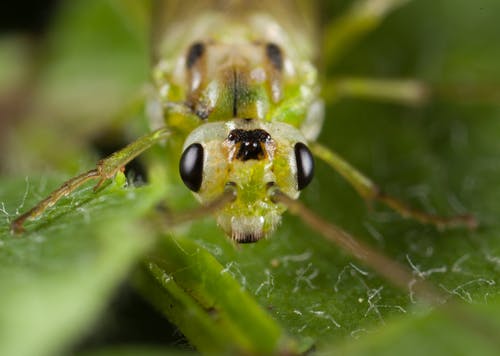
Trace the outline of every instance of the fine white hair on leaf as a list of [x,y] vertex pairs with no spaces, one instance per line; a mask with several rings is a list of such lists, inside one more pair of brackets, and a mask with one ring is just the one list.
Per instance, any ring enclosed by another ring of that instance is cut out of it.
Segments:
[[300,268],[296,270],[296,274],[295,285],[292,291],[294,293],[298,292],[300,290],[300,286],[301,284],[305,284],[307,286],[311,289],[315,289],[317,288],[312,282],[312,280],[316,278],[319,274],[319,270],[316,268],[313,269],[313,267],[312,263],[310,263],[304,268]]
[[471,257],[470,256],[469,254],[466,254],[462,256],[454,262],[451,268],[451,271],[457,273],[465,273],[462,269],[462,264],[467,260]]
[[406,258],[411,268],[414,272],[414,274],[424,279],[429,276],[435,273],[446,273],[449,269],[445,266],[437,267],[433,268],[423,271],[415,264],[413,262],[408,254],[406,254]]
[[26,185],[25,192],[24,192],[22,200],[18,208],[19,211],[23,209],[24,206],[30,190],[30,183],[29,178],[27,175],[25,178]]
[[246,289],[246,286],[247,282],[245,274],[243,274],[235,261],[231,261],[225,265],[224,269],[222,269],[220,273],[223,274],[228,273],[235,279],[239,280],[240,285],[242,290]]
[[361,328],[359,329],[357,329],[350,332],[350,336],[355,339],[359,339],[362,335],[368,333],[367,329]]
[[312,314],[320,318],[325,319],[329,321],[337,328],[341,328],[341,325],[329,314],[321,310],[309,310]]
[[298,329],[297,328],[297,333],[301,334],[300,333],[304,330],[305,330],[305,329],[309,324],[307,323],[305,324]]
[[461,284],[451,290],[442,284],[439,285],[442,289],[451,294],[457,296],[466,302],[471,303],[475,302],[470,291],[467,289],[473,285],[484,284],[488,286],[493,286],[497,284],[494,280],[483,278],[477,278]]
[[194,255],[199,253],[198,249],[195,253],[190,254],[185,250],[177,240],[176,238],[172,238],[172,240],[174,243],[185,255],[190,256],[194,256]]
[[15,211],[15,215],[19,215],[20,213],[20,211],[22,211],[30,191],[30,183],[29,178],[27,175],[25,178],[25,190],[23,194],[23,196],[20,203],[16,209]]
[[380,294],[383,289],[383,286],[380,286],[379,288],[367,290],[367,297],[368,297],[367,301],[369,305],[364,315],[366,317],[372,312],[374,312],[382,323],[385,324],[385,320],[383,319],[382,315],[379,310],[377,302],[381,299],[381,294]]
[[355,263],[350,262],[349,264],[353,269],[359,273],[364,276],[368,276],[369,274],[368,272],[363,270],[359,267],[354,264]]
[[269,298],[272,291],[273,291],[274,287],[274,278],[270,271],[266,268],[264,272],[265,272],[266,278],[259,286],[255,292],[255,296],[259,294],[263,288],[267,288],[266,298]]
[[312,252],[309,250],[307,250],[301,254],[295,255],[287,255],[280,258],[280,260],[283,264],[284,267],[288,267],[288,263],[291,262],[301,262],[309,260],[312,256]]
[[205,249],[210,253],[215,256],[220,256],[223,254],[223,250],[220,245],[212,243],[210,243],[203,239],[195,239],[196,243],[203,247]]
[[1,202],[0,207],[0,213],[2,213],[4,215],[6,220],[9,225],[10,223],[11,218],[10,220],[11,215],[7,210],[4,202]]
[[487,261],[494,264],[495,265],[495,269],[500,269],[500,256],[496,256],[491,254],[487,251],[484,251],[484,254]]
[[339,292],[339,288],[340,284],[344,279],[345,274],[349,271],[351,276],[355,276],[357,279],[364,286],[362,287],[368,288],[366,283],[365,283],[361,277],[362,276],[367,276],[370,274],[369,273],[363,270],[351,262],[342,269],[338,276],[333,288],[335,292]]
[[[443,266],[422,271],[419,266],[414,263],[408,254],[406,254],[406,258],[414,274],[420,278],[425,279],[429,276],[436,273],[446,273],[449,269],[445,266]],[[408,282],[409,299],[412,304],[418,303],[415,296],[416,293],[414,289],[414,286],[418,280],[413,279]]]

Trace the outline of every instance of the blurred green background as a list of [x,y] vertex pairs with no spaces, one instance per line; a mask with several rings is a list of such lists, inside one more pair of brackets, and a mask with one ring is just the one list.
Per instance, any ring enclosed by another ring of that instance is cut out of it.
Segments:
[[[296,218],[287,215],[277,234],[268,240],[236,249],[209,218],[167,234],[145,218],[166,195],[169,208],[194,206],[188,191],[157,183],[166,174],[161,167],[162,148],[157,148],[141,162],[147,173],[136,165],[135,174],[150,177],[150,185],[123,188],[123,176],[96,195],[89,186],[62,201],[41,219],[28,225],[28,233],[19,239],[9,234],[7,225],[18,212],[27,209],[72,175],[91,168],[96,160],[148,130],[140,97],[149,78],[149,3],[137,0],[81,0],[59,2],[44,22],[27,16],[21,28],[34,28],[35,36],[20,31],[21,25],[6,26],[0,38],[0,308],[0,355],[96,354],[158,354],[199,351],[207,353],[255,353],[300,352],[313,348],[320,354],[498,354],[498,342],[482,330],[499,335],[500,202],[500,65],[499,27],[500,3],[495,0],[414,0],[395,10],[375,29],[361,38],[335,63],[322,62],[321,81],[334,77],[415,78],[424,81],[432,89],[428,103],[416,106],[356,99],[328,100],[325,127],[318,141],[336,150],[390,192],[423,209],[444,214],[474,212],[481,224],[477,231],[456,230],[443,232],[405,220],[378,204],[371,210],[339,176],[318,161],[316,179],[300,198],[315,211],[428,278],[445,294],[457,299],[480,323],[459,323],[447,315],[416,304],[410,290],[396,290],[376,274],[326,242]],[[352,1],[322,2],[320,28],[349,9]]]

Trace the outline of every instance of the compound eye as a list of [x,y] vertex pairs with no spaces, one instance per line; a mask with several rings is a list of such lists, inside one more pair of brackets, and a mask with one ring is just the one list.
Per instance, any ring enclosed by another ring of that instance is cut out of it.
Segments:
[[294,148],[297,168],[297,172],[298,190],[304,189],[312,180],[314,173],[314,160],[312,154],[306,145],[300,142],[296,143]]
[[198,143],[193,143],[186,148],[183,153],[181,157],[179,165],[179,169],[180,175],[185,185],[191,190],[197,193],[201,187],[203,171],[204,151],[202,145]]

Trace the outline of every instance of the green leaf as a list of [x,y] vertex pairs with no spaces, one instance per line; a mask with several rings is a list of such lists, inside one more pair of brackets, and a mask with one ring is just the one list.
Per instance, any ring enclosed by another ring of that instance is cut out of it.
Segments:
[[[418,355],[467,354],[472,353],[480,355],[497,355],[499,348],[497,337],[500,324],[498,320],[498,301],[493,305],[483,305],[454,310],[459,313],[466,311],[479,318],[482,323],[458,323],[452,318],[439,310],[429,315],[418,316],[411,318],[395,318],[389,325],[370,331],[363,330],[364,335],[356,334],[356,342],[347,342],[337,346],[331,345],[317,353],[327,355],[336,354],[359,355]],[[485,326],[492,329],[484,330]]]
[[206,353],[233,354],[237,353],[260,354],[268,354],[296,352],[292,341],[288,340],[281,329],[248,293],[244,291],[228,270],[219,264],[215,258],[197,244],[185,238],[164,238],[147,259],[146,266],[138,278],[138,286],[146,297],[159,307],[170,320],[175,323],[196,348]]
[[[3,180],[0,186],[0,193],[3,216],[0,227],[0,284],[2,292],[0,296],[0,353],[8,355],[47,355],[59,351],[81,335],[102,311],[117,285],[122,282],[132,267],[153,242],[146,227],[132,221],[150,209],[152,204],[157,198],[150,188],[139,188],[129,191],[114,185],[88,200],[89,188],[64,200],[39,221],[27,225],[29,232],[20,236],[15,236],[10,233],[8,224],[18,210],[32,205],[54,185],[53,181],[48,182],[44,179],[24,182]],[[40,184],[46,188],[40,191]]]
[[[413,354],[427,346],[428,353],[491,353],[497,347],[476,324],[458,323],[446,313],[424,311],[414,302],[411,290],[397,290],[360,263],[331,246],[300,221],[288,214],[274,236],[257,244],[235,248],[210,218],[177,229],[169,236],[141,220],[163,197],[173,211],[197,205],[176,176],[177,157],[167,157],[166,167],[172,171],[163,188],[153,174],[155,185],[124,190],[112,186],[95,196],[88,190],[71,196],[28,227],[29,235],[21,240],[8,235],[7,224],[21,204],[26,188],[25,178],[2,179],[0,198],[9,216],[3,221],[0,254],[0,354],[52,354],[82,338],[107,303],[115,287],[146,253],[152,239],[161,236],[153,255],[135,270],[134,279],[142,293],[180,328],[193,346],[202,351],[265,350],[289,348],[303,351],[314,345],[326,353],[364,354],[371,353]],[[494,93],[478,89],[483,83],[494,89],[500,81],[499,52],[495,41],[500,35],[496,20],[500,7],[498,1],[421,0],[400,8],[335,66],[335,74],[388,78],[413,77],[427,80],[435,90],[429,105],[417,108],[351,100],[328,104],[327,119],[319,141],[339,152],[388,191],[418,207],[443,214],[474,212],[481,224],[477,231],[455,230],[442,232],[405,219],[377,204],[371,211],[343,180],[320,162],[315,180],[300,198],[317,212],[427,278],[446,295],[472,307],[463,307],[482,325],[491,325],[489,333],[498,333],[499,255],[500,172],[499,105],[491,102]],[[106,57],[123,63],[110,69],[110,88],[126,84],[129,89],[144,78],[143,69],[133,70],[142,57],[122,57],[132,34],[116,29],[116,13],[103,3],[79,1],[75,8],[108,13],[74,23],[69,10],[61,15],[60,29],[91,26],[102,29],[101,50],[115,40]],[[97,55],[93,46],[94,36],[61,36],[59,58],[48,71],[43,98],[56,102],[67,78],[60,73],[74,73],[77,84],[87,76]],[[64,179],[51,180],[47,187],[44,179],[31,181],[23,211]],[[70,93],[57,106],[57,113],[71,123],[76,118],[74,105],[66,106]],[[105,100],[86,101],[88,113],[112,113]],[[75,151],[71,155],[71,168],[87,153]],[[66,52],[94,54],[80,61]],[[93,99],[93,86],[77,86]],[[33,127],[27,141],[43,135]],[[20,164],[23,156],[12,153],[13,162]],[[102,80],[108,72],[105,68],[95,73]],[[103,19],[108,19],[112,25],[108,33]],[[60,132],[46,142],[53,146]],[[44,117],[52,112],[44,106]]]
[[148,356],[190,356],[198,354],[192,351],[187,351],[171,348],[152,347],[138,346],[128,346],[124,347],[113,347],[96,350],[82,353],[81,356],[133,356],[137,355]]

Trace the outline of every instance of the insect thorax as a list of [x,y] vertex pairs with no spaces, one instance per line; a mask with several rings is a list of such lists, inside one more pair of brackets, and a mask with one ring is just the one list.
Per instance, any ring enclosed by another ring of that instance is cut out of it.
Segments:
[[[169,45],[162,51],[166,53],[155,68],[154,78],[159,98],[165,111],[165,118],[169,126],[177,126],[180,120],[172,115],[172,111],[177,112],[181,108],[192,117],[188,119],[193,124],[182,128],[186,134],[196,126],[205,122],[224,121],[236,118],[249,118],[267,121],[278,121],[287,123],[300,129],[311,116],[318,116],[317,103],[318,88],[316,81],[316,71],[310,60],[311,50],[302,48],[303,41],[295,41],[272,16],[256,13],[249,13],[236,21],[224,13],[207,13],[199,16],[196,26],[179,35],[185,42],[181,45]],[[171,33],[164,42],[173,38]],[[178,38],[173,42],[180,43]]]

